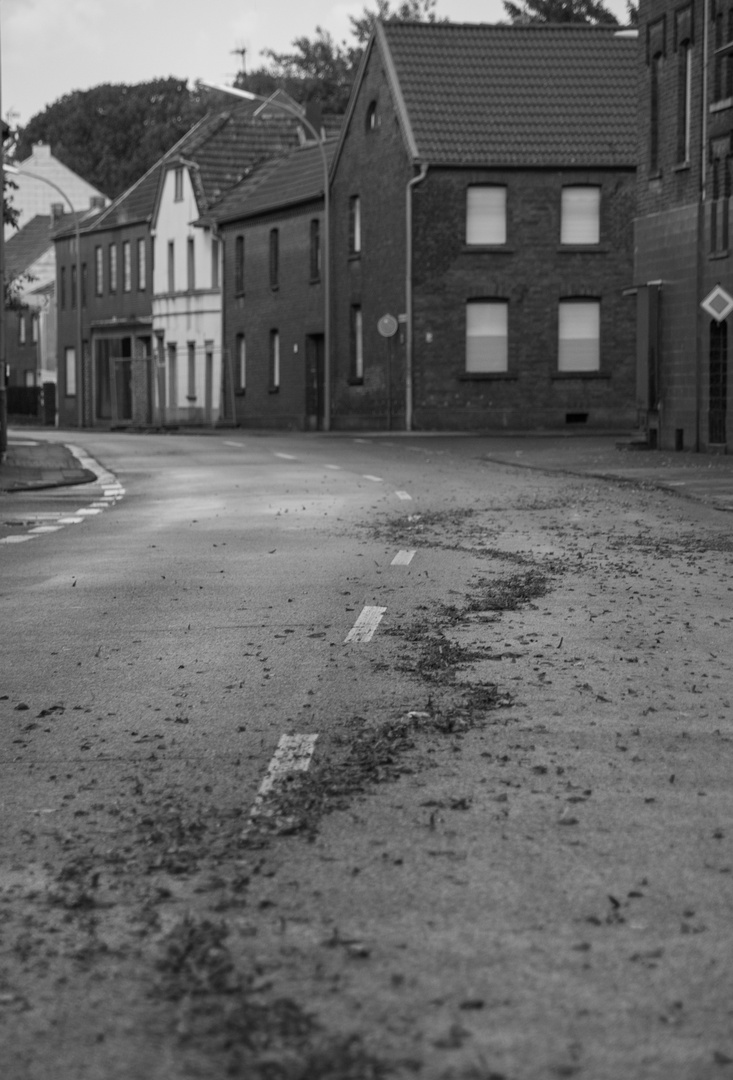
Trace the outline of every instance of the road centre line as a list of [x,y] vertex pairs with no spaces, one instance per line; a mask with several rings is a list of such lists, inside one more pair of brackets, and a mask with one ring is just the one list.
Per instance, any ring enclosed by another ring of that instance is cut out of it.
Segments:
[[375,475],[367,474],[362,474],[363,478],[375,482],[383,482],[383,478]]
[[345,638],[344,643],[363,642],[367,642],[371,640],[386,610],[386,607],[374,606],[364,606],[354,625]]
[[412,501],[412,497],[407,491],[397,490],[395,493],[400,500],[407,501]]
[[417,551],[413,550],[402,549],[394,557],[390,565],[409,565]]
[[280,737],[277,747],[269,764],[265,775],[258,789],[250,814],[250,819],[257,817],[261,812],[263,802],[275,785],[289,773],[308,770],[319,734],[303,734],[285,735]]

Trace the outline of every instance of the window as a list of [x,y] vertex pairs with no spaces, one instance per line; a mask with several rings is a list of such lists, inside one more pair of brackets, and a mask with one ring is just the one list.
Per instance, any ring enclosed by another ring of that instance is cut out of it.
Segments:
[[469,301],[466,306],[466,374],[500,374],[508,371],[508,304],[505,300]]
[[269,262],[270,284],[272,289],[278,288],[279,284],[279,229],[271,229],[269,236]]
[[238,235],[235,240],[234,280],[234,289],[235,295],[240,296],[244,294],[244,285],[245,277],[244,273],[245,263],[245,258],[244,235]]
[[104,278],[104,267],[103,250],[101,246],[95,246],[95,296],[103,296]]
[[88,279],[87,268],[87,264],[83,263],[81,267],[81,301],[82,307],[86,307],[87,303],[87,283]]
[[359,305],[351,305],[350,362],[351,380],[355,382],[363,382],[364,370],[363,345],[363,319],[362,310]]
[[730,137],[714,140],[711,145],[711,194],[710,217],[710,252],[721,253],[728,251],[729,241],[729,201],[732,193],[731,172]]
[[76,396],[76,356],[74,347],[66,347],[64,350],[64,374],[65,394],[68,398]]
[[123,290],[123,292],[130,292],[132,285],[131,245],[129,240],[125,240],[122,245]]
[[195,342],[188,342],[187,347],[187,368],[188,382],[187,395],[189,400],[192,401],[196,399],[196,346]]
[[183,200],[183,167],[177,167],[174,171],[174,201],[178,202]]
[[174,342],[167,345],[168,363],[168,406],[172,409],[177,407],[178,402],[177,361],[177,346]]
[[138,238],[137,243],[137,285],[138,291],[145,291],[147,286],[146,259],[146,244],[144,238]]
[[167,250],[167,278],[168,292],[171,293],[175,292],[175,245],[173,240],[168,241]]
[[212,289],[219,289],[219,275],[220,247],[219,240],[212,237],[211,244],[211,285]]
[[280,345],[279,332],[276,330],[270,330],[270,352],[269,356],[270,370],[270,388],[271,392],[277,391],[280,386]]
[[650,116],[649,139],[649,163],[650,173],[653,177],[660,172],[660,137],[663,61],[665,53],[666,21],[663,16],[647,26],[647,60],[650,70]]
[[561,198],[561,243],[572,245],[597,245],[600,241],[600,215],[601,187],[585,186],[569,186],[562,189]]
[[116,244],[112,243],[108,249],[108,268],[109,290],[110,294],[116,293],[117,289],[117,249]]
[[195,288],[195,245],[194,237],[187,237],[187,289],[192,292]]
[[71,267],[71,308],[76,310],[77,302],[77,267],[75,263]]
[[321,254],[320,231],[320,219],[312,219],[310,223],[310,281],[316,281],[320,280],[321,274]]
[[39,321],[37,312],[31,315],[31,340],[34,344],[38,342],[38,325]]
[[473,245],[502,245],[506,243],[506,187],[495,185],[477,185],[466,188],[466,243]]
[[570,299],[560,301],[558,327],[558,371],[563,372],[596,372],[600,370],[600,304],[598,300],[582,300]]
[[18,318],[18,340],[19,344],[24,345],[26,342],[26,318],[24,312],[20,312]]
[[678,55],[678,61],[677,156],[677,163],[688,164],[690,160],[692,86],[692,7],[689,6],[675,12],[675,45]]
[[59,295],[60,310],[65,310],[66,306],[66,268],[61,266],[60,272]]
[[235,344],[235,366],[236,387],[238,391],[243,392],[246,388],[246,340],[244,334],[237,334]]
[[369,132],[376,130],[378,125],[377,102],[373,100],[369,104],[366,112],[365,123],[366,131]]
[[349,253],[352,255],[360,254],[362,249],[361,208],[360,196],[356,195],[351,197],[349,201]]

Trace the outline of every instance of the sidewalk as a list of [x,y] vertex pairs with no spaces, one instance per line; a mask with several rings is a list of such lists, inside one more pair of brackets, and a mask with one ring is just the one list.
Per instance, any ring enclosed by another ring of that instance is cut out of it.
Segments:
[[0,466],[0,493],[32,490],[87,483],[96,479],[95,474],[88,469],[82,468],[78,460],[64,444],[11,433],[9,437],[6,459]]
[[558,437],[529,435],[525,437],[487,437],[481,457],[486,460],[528,468],[602,478],[665,489],[725,511],[733,511],[733,455],[712,455],[703,453],[654,451],[640,448],[629,440],[611,436]]

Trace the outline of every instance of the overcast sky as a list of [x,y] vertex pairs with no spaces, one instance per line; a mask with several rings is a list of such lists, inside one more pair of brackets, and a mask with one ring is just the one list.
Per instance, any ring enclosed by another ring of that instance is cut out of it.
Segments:
[[[27,123],[34,115],[66,93],[106,83],[134,83],[171,75],[186,79],[205,78],[229,82],[239,68],[239,58],[230,51],[243,45],[247,51],[247,67],[259,67],[263,48],[285,51],[297,36],[312,36],[318,24],[340,41],[349,37],[349,15],[361,13],[365,0],[0,0],[0,37],[2,53],[2,114],[13,125]],[[504,16],[501,0],[438,0],[438,13],[456,22],[497,22]],[[607,4],[622,21],[625,16],[625,0],[607,0]]]

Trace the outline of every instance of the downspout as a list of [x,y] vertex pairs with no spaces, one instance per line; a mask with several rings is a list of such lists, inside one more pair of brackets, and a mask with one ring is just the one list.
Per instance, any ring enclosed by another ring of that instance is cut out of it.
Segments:
[[421,163],[419,173],[408,181],[406,188],[406,283],[405,287],[406,307],[406,355],[405,376],[406,380],[405,391],[405,428],[408,432],[412,430],[413,408],[413,362],[414,344],[413,321],[413,225],[412,194],[415,187],[424,180],[427,174],[428,167],[427,163]]
[[[705,204],[707,188],[707,143],[708,105],[707,101],[709,66],[709,0],[704,0],[703,21],[703,52],[701,97],[702,109],[701,135],[700,196],[698,206],[697,271],[697,298],[701,297],[704,283]],[[704,346],[703,333],[703,315],[696,304],[697,332],[697,340],[695,374],[696,397],[695,436],[695,451],[699,452],[701,448],[702,366]]]

